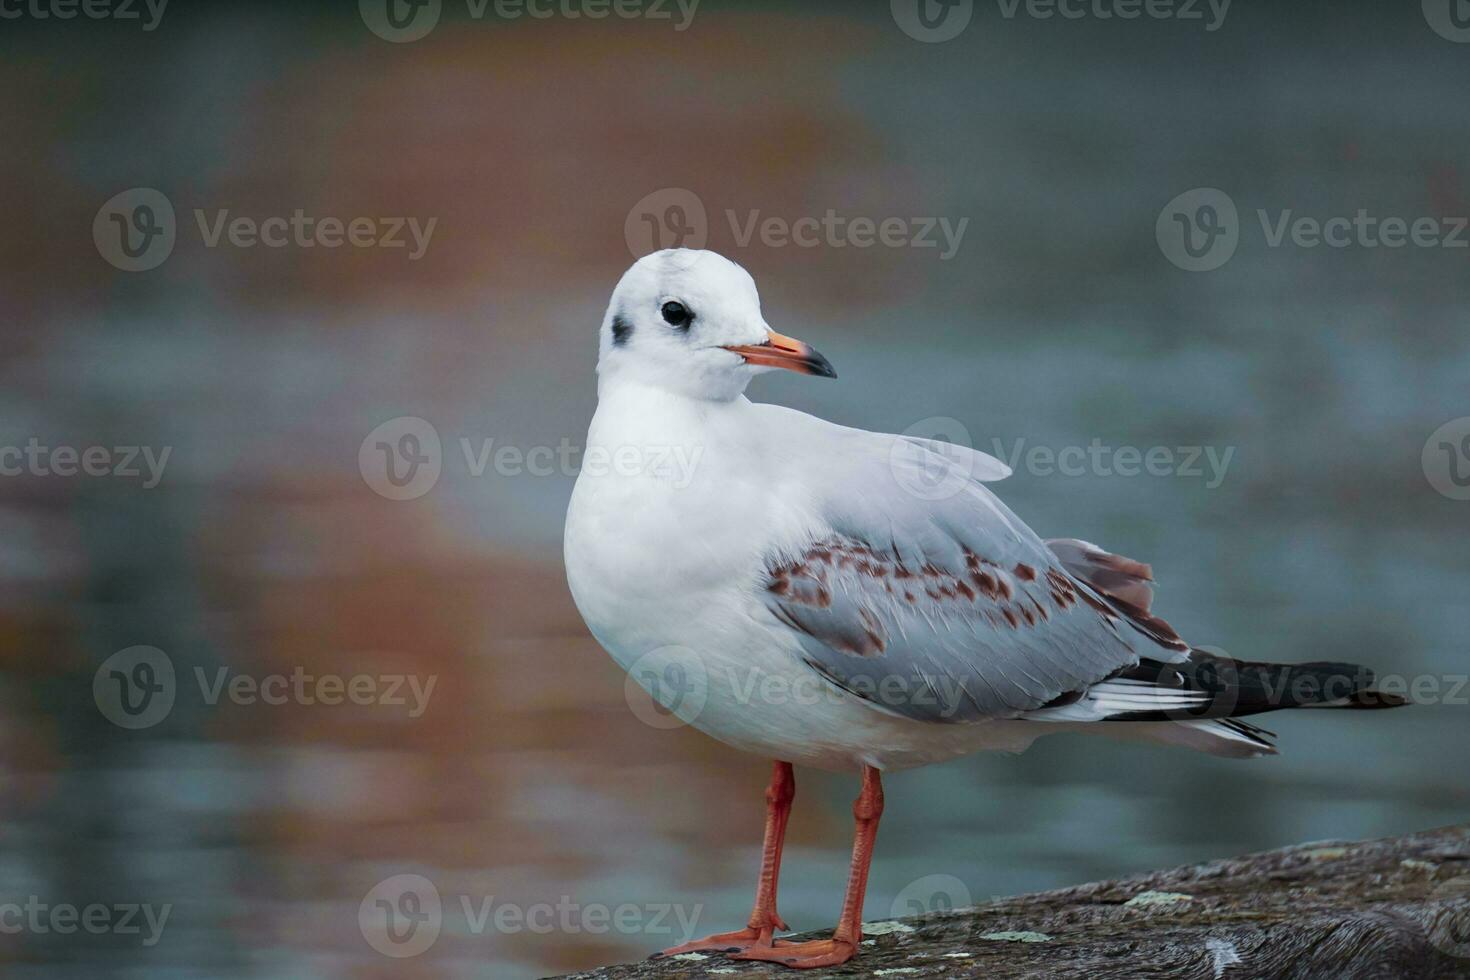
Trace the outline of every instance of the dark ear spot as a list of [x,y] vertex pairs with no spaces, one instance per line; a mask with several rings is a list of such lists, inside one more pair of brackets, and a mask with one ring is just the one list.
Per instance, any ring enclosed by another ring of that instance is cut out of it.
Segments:
[[619,314],[614,316],[611,327],[614,346],[620,346],[626,343],[633,331],[632,325]]

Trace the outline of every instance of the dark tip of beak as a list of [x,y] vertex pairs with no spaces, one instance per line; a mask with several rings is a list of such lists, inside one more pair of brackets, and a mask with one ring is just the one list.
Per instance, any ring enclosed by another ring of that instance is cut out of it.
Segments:
[[814,349],[808,348],[804,361],[810,374],[815,376],[836,379],[837,375],[835,368],[825,357]]

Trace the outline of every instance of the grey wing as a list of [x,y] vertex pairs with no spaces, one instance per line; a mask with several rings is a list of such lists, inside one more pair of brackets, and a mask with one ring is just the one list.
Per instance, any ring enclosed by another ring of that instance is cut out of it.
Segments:
[[965,454],[909,440],[899,453],[890,452],[895,437],[878,437],[883,452],[869,446],[826,471],[821,519],[807,539],[767,559],[766,606],[795,635],[806,663],[834,684],[882,708],[918,720],[960,722],[1016,717],[1034,709],[1059,704],[1146,658],[1175,662],[1188,656],[1188,647],[1165,622],[1150,614],[1149,568],[1078,541],[1043,542],[973,478],[957,482],[946,496],[925,500],[904,477],[911,463],[931,474],[964,467]]

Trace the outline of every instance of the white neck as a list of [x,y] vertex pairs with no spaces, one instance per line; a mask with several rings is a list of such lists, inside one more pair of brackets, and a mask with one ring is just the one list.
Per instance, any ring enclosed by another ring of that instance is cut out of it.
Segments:
[[636,382],[628,378],[603,376],[599,380],[599,402],[588,435],[588,444],[614,449],[620,446],[689,445],[707,442],[712,427],[726,430],[733,434],[738,432],[739,418],[750,403],[739,393],[729,400],[715,400],[688,395],[659,386]]
[[727,402],[740,398],[752,379],[754,373],[743,366],[735,367],[727,363],[715,363],[703,358],[686,357],[681,349],[671,355],[662,350],[650,349],[634,355],[629,352],[613,349],[604,344],[597,366],[599,399],[624,386],[655,388],[693,400]]

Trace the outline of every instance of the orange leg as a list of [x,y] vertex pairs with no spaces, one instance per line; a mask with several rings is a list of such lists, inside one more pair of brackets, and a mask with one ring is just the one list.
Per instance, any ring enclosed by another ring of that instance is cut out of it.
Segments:
[[761,867],[753,910],[744,930],[713,935],[664,950],[655,957],[698,951],[736,952],[756,947],[771,947],[775,930],[786,931],[788,927],[778,914],[776,906],[778,882],[786,829],[795,793],[794,773],[790,762],[773,762],[772,778],[765,794],[767,807]]
[[862,911],[878,825],[884,802],[879,771],[865,765],[862,774],[862,789],[853,809],[856,824],[852,860],[841,916],[831,939],[799,943],[779,942],[771,946],[758,946],[733,954],[732,959],[767,961],[794,968],[810,968],[842,964],[854,956],[862,939]]

